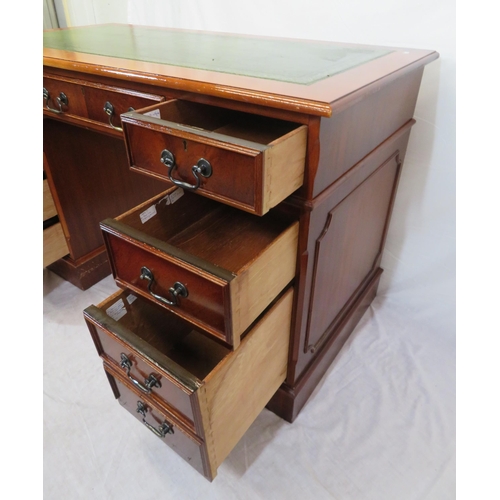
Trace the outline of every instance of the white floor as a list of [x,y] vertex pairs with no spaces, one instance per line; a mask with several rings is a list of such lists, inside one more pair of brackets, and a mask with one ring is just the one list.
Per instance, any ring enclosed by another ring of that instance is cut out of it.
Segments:
[[421,303],[404,300],[404,290],[389,288],[390,293],[380,293],[294,423],[288,424],[265,409],[220,468],[216,480],[211,484],[179,458],[146,428],[142,426],[115,401],[81,313],[89,305],[98,303],[117,289],[110,276],[84,293],[45,269],[44,277],[44,500],[135,499],[239,499],[446,500],[455,498],[455,340],[450,311],[444,319],[438,307],[422,299]]

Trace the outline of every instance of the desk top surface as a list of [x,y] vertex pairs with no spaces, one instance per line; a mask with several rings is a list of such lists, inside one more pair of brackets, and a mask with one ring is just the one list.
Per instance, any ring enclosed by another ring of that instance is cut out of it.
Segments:
[[439,56],[433,51],[380,47],[328,42],[298,40],[126,25],[108,24],[44,31],[44,65],[53,67],[140,81],[192,91],[197,90],[209,94],[248,100],[293,109],[326,116],[331,115],[331,104],[345,96],[403,68],[425,64]]

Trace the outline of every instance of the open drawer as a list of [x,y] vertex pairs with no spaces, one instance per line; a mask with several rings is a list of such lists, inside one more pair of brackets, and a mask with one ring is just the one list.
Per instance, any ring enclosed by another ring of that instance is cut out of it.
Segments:
[[192,193],[174,187],[115,219],[106,219],[101,224],[112,270],[117,284],[153,301],[194,324],[226,346],[235,349],[239,344],[241,335],[291,281],[295,274],[299,223],[275,209],[262,217],[257,217]]
[[172,100],[163,103],[121,115],[130,166],[134,170],[170,181],[181,187],[255,214],[262,215],[282,201],[300,187],[303,183],[307,135],[307,127],[299,124],[188,101]]
[[104,368],[114,394],[119,403],[145,426],[162,440],[168,446],[200,473],[212,481],[212,475],[210,470],[204,442],[174,419],[168,410],[136,390],[132,384],[128,383],[112,365],[104,362]]
[[[171,432],[162,432],[158,426],[173,426],[174,434],[178,427],[182,433],[183,448],[207,461],[204,473],[210,480],[214,478],[220,465],[268,402],[284,380],[286,375],[292,306],[293,288],[289,288],[273,304],[245,336],[238,350],[231,351],[206,338],[198,331],[172,314],[127,291],[119,292],[97,306],[91,306],[85,310],[84,315],[99,353],[108,367],[107,372],[132,392],[132,404],[128,404],[130,411],[137,412],[137,401],[150,408],[150,414],[157,413],[158,422],[148,421],[147,428],[155,427],[156,435],[168,442]],[[115,384],[114,389],[116,398],[122,394]],[[197,452],[197,446],[205,449]]]

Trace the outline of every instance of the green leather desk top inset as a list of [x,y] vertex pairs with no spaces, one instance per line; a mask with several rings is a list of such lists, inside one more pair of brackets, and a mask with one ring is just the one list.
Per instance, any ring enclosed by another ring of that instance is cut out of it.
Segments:
[[391,50],[366,47],[355,48],[333,43],[276,39],[166,29],[125,25],[97,25],[44,32],[44,47],[69,51],[184,67],[306,85],[311,84],[391,53]]

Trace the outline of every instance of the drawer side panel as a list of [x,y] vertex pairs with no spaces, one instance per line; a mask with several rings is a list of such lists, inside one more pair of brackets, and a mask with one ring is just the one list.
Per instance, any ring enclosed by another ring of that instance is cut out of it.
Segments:
[[304,125],[276,141],[271,147],[264,152],[263,213],[277,205],[296,190],[301,187],[304,181],[304,175],[306,151],[308,128]]
[[47,180],[43,180],[43,219],[44,221],[48,219],[57,215],[57,211],[54,200],[50,191],[49,185]]
[[43,231],[43,267],[45,267],[68,254],[69,251],[66,239],[62,229],[61,223],[57,223]]
[[198,392],[202,417],[206,431],[206,442],[210,458],[216,469],[231,451],[263,409],[285,379],[287,364],[293,296],[293,288],[290,288],[242,341],[239,348],[215,369],[205,381],[207,383]]
[[232,309],[233,330],[236,335],[241,335],[250,325],[294,278],[295,272],[299,227],[300,223],[296,222],[285,231],[260,255],[239,275],[230,284]]

